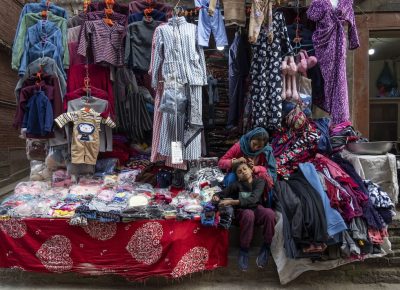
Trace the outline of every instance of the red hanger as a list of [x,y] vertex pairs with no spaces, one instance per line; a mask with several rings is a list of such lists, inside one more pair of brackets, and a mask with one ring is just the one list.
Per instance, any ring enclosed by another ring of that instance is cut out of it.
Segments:
[[113,9],[112,9],[115,2],[114,0],[105,0],[106,7],[105,10],[105,18],[103,18],[103,19],[107,25],[112,26],[114,25],[114,22],[108,17],[114,13]]
[[146,8],[146,10],[145,8],[143,12],[145,17],[145,18],[147,21],[151,20],[151,16],[150,15],[153,11],[155,9],[151,8]]

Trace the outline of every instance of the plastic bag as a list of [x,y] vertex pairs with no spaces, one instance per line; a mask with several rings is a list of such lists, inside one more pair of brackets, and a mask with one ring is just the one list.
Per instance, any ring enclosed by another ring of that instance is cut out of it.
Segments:
[[30,178],[31,181],[50,181],[51,177],[51,173],[50,172],[45,165],[45,163],[41,161],[37,161],[33,160],[35,161],[31,161],[30,165],[31,169]]
[[186,94],[185,85],[174,81],[175,80],[169,80],[164,82],[164,91],[159,109],[162,112],[166,113],[173,114],[177,111],[178,114],[184,114],[186,111],[187,103],[187,99]]
[[106,175],[104,178],[103,185],[104,187],[108,187],[109,188],[113,187],[117,185],[118,177],[117,175]]
[[71,177],[67,172],[66,170],[61,170],[63,169],[53,172],[52,177],[52,186],[55,187],[69,187],[72,183]]
[[144,194],[150,197],[154,196],[155,192],[153,187],[152,186],[152,185],[146,183],[140,184],[142,183],[138,183],[133,186],[133,193],[136,194]]
[[138,170],[129,170],[125,171],[122,171],[118,176],[118,186],[131,185],[135,182],[136,178],[140,173],[142,171]]
[[62,146],[58,146],[50,147],[49,152],[45,160],[46,166],[50,171],[54,171],[58,169],[62,169],[66,168],[66,161],[68,154],[68,147],[65,145],[60,145]]
[[106,158],[108,159],[103,159],[97,160],[95,167],[95,176],[99,176],[110,175],[114,173],[115,169],[118,164],[118,159],[114,158]]

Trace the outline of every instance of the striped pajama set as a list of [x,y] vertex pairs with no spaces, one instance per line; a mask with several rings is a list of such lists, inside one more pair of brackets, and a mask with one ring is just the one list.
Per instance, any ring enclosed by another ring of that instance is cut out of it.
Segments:
[[[204,52],[197,42],[197,26],[193,24],[187,23],[184,17],[177,17],[169,20],[169,22],[156,28],[153,38],[152,53],[150,72],[152,76],[152,87],[157,88],[156,102],[155,100],[156,108],[154,118],[152,153],[152,162],[158,161],[161,155],[165,157],[161,159],[167,159],[167,165],[171,152],[171,141],[181,141],[183,145],[183,160],[190,160],[198,159],[201,155],[201,130],[203,126],[202,119],[202,86],[207,84],[206,68],[205,63]],[[178,82],[186,85],[186,94],[188,101],[188,107],[185,115],[178,115],[176,123],[175,114],[161,113],[158,109],[162,95],[163,81],[175,78]],[[178,140],[175,140],[175,131],[177,127],[177,131]]]

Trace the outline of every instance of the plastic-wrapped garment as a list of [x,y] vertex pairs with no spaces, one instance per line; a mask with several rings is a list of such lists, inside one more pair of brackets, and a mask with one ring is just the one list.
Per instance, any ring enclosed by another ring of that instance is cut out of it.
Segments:
[[101,159],[97,160],[95,167],[95,176],[102,176],[109,175],[113,174],[118,163],[118,159],[114,158],[108,158],[106,159]]
[[13,217],[28,217],[32,216],[32,212],[35,205],[32,203],[23,203],[13,208],[9,211],[9,215]]
[[30,178],[31,181],[50,181],[51,179],[51,175],[50,171],[46,168],[45,163],[41,161],[37,161],[33,160],[35,161],[31,161],[30,165],[31,169]]
[[57,197],[52,197],[50,198],[44,198],[37,200],[37,201],[32,208],[32,216],[35,217],[40,217],[44,218],[47,217],[51,217],[51,208],[58,202],[59,198]]
[[115,196],[115,191],[108,189],[103,189],[97,194],[96,198],[100,200],[105,202],[109,202],[113,200]]
[[138,183],[133,186],[133,193],[136,194],[143,194],[150,198],[154,196],[155,192],[154,189],[151,184],[145,183]]
[[133,210],[137,209],[141,207],[146,207],[149,203],[149,197],[144,194],[138,194],[129,198],[127,207],[124,210],[124,212],[131,212],[129,211],[133,209]]
[[106,175],[104,178],[103,185],[104,187],[111,188],[117,185],[118,176],[116,175]]
[[209,167],[198,170],[196,169],[192,169],[184,176],[186,188],[191,188],[194,183],[199,182],[205,182],[207,181],[211,183],[209,184],[217,184],[221,183],[224,179],[224,175],[221,170],[217,167]]
[[70,189],[70,196],[75,197],[78,199],[90,199],[94,197],[100,190],[101,188],[100,186],[92,185],[72,185]]
[[72,182],[71,177],[67,172],[66,170],[61,170],[63,169],[53,172],[52,177],[52,186],[55,187],[67,187],[71,186]]
[[41,195],[42,198],[49,198],[54,196],[59,200],[63,200],[68,196],[69,192],[69,188],[61,187],[53,187],[48,190],[44,191]]
[[66,145],[59,145],[61,146],[56,146],[50,147],[49,152],[46,158],[45,163],[49,171],[54,171],[61,168],[63,169],[66,168],[66,161],[68,157],[68,146]]
[[22,182],[18,184],[15,188],[14,193],[14,195],[27,195],[38,196],[42,194],[44,192],[49,189],[49,185],[47,182],[35,181],[31,181],[27,182]]
[[103,180],[101,179],[96,179],[88,177],[81,177],[79,180],[79,185],[87,185],[98,186],[102,186],[103,184]]
[[22,195],[12,195],[5,199],[2,203],[2,207],[13,208],[21,205],[26,203],[31,200],[35,198],[35,196],[29,194],[26,194]]
[[122,171],[122,172],[118,174],[118,186],[128,185],[132,185],[135,181],[137,176],[139,175],[141,171],[139,170],[125,170],[127,171]]

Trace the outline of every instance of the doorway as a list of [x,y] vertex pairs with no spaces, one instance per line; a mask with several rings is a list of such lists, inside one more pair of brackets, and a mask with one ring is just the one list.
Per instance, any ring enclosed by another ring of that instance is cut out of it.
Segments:
[[381,31],[377,30],[375,31],[370,31],[369,38],[369,48],[368,52],[369,56],[369,137],[370,141],[400,141],[400,92],[399,88],[400,82],[400,30],[395,30]]
[[[394,114],[398,117],[400,110],[394,110],[395,107],[390,104],[381,104],[381,109],[375,106],[378,101],[376,84],[372,79],[375,75],[377,69],[380,74],[379,68],[378,59],[384,63],[386,56],[381,50],[380,46],[388,48],[397,40],[396,46],[400,40],[400,13],[370,13],[356,16],[357,27],[360,40],[360,47],[351,54],[352,60],[352,84],[350,84],[351,92],[351,106],[352,120],[354,127],[364,135],[372,140],[399,141],[399,119],[395,120]],[[383,123],[376,122],[388,122],[385,129],[381,128]],[[375,49],[374,54],[369,55],[370,49]],[[400,47],[397,54],[400,56]],[[382,98],[380,103],[384,102]],[[382,39],[385,41],[377,41]],[[396,66],[400,66],[399,62]],[[374,71],[371,77],[372,70]],[[392,116],[389,119],[388,115]],[[374,62],[376,57],[376,64]],[[389,133],[383,133],[389,131]]]

